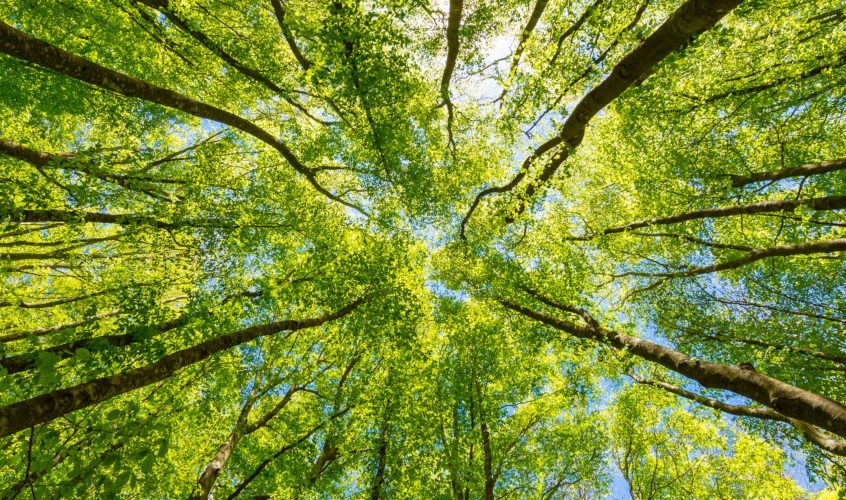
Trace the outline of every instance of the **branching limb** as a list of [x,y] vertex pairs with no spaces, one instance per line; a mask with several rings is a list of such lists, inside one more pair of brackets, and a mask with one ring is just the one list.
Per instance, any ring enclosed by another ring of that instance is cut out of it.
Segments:
[[746,406],[731,405],[717,400],[711,399],[673,385],[656,380],[644,379],[630,372],[630,376],[636,383],[658,388],[716,410],[738,416],[777,421],[788,423],[800,431],[809,442],[835,455],[846,456],[846,440],[840,440],[831,438],[814,426],[803,421],[787,417],[771,409]]
[[733,187],[742,187],[754,183],[769,181],[775,181],[788,178],[813,176],[846,169],[846,159],[837,159],[834,160],[802,165],[797,167],[788,168],[769,172],[760,172],[751,174],[746,176],[734,175],[730,176]]
[[[744,205],[736,205],[698,210],[674,215],[643,220],[602,230],[598,235],[606,235],[625,232],[642,228],[659,225],[666,225],[703,219],[721,218],[739,215],[751,215],[792,211],[800,207],[804,207],[819,211],[830,211],[846,209],[846,196],[830,196],[817,198],[768,201]],[[592,239],[595,235],[575,237],[567,238],[571,240],[578,240],[582,241]]]
[[499,299],[500,304],[513,311],[575,337],[596,341],[659,365],[696,381],[705,387],[726,390],[748,398],[772,409],[787,417],[803,421],[846,438],[846,406],[833,400],[762,374],[747,366],[729,366],[693,358],[682,352],[642,339],[604,328],[564,321],[533,310],[508,300]]
[[[653,71],[654,67],[670,54],[681,48],[690,40],[713,26],[731,10],[739,4],[741,0],[724,0],[714,1],[688,0],[645,40],[617,64],[608,76],[584,97],[575,107],[562,126],[557,135],[545,142],[526,158],[512,181],[502,187],[487,189],[479,193],[462,221],[460,234],[464,237],[464,227],[482,198],[493,193],[510,191],[526,177],[531,167],[547,153],[556,152],[533,181],[529,183],[520,198],[516,211],[518,215],[524,211],[526,205],[540,186],[550,179],[571,153],[581,144],[587,125],[595,115],[636,82]],[[514,221],[510,215],[505,222]]]
[[193,99],[172,90],[160,87],[112,70],[70,53],[20,31],[0,21],[0,52],[35,64],[106,90],[112,91],[128,97],[132,97],[181,111],[197,117],[204,118],[228,125],[252,136],[276,150],[282,155],[295,171],[303,175],[313,188],[328,198],[358,211],[366,215],[365,211],[359,207],[336,196],[318,183],[315,172],[303,164],[287,145],[265,130],[247,119],[225,110]]

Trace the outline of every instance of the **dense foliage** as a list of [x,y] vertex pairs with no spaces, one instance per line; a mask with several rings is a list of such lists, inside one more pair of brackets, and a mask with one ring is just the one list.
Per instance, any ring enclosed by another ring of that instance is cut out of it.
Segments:
[[836,498],[846,483],[846,219],[846,4],[833,0],[158,0],[0,0],[0,487],[13,497],[372,498],[595,498],[627,492],[634,498]]

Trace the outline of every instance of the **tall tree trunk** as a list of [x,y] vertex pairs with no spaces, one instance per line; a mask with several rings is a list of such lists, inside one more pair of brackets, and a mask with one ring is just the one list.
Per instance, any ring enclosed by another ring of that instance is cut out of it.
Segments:
[[379,500],[384,483],[384,479],[387,462],[387,453],[389,441],[391,401],[388,400],[385,419],[382,425],[380,433],[379,444],[377,451],[377,466],[371,490],[371,500]]
[[[739,4],[741,0],[689,0],[683,4],[662,24],[639,45],[615,65],[608,76],[581,99],[568,116],[557,134],[534,150],[523,162],[518,173],[507,184],[482,190],[475,198],[460,224],[460,235],[464,237],[466,225],[482,198],[495,193],[504,193],[514,189],[528,176],[534,163],[549,153],[556,152],[536,176],[530,179],[516,210],[518,214],[524,211],[527,202],[541,185],[550,179],[573,151],[581,144],[587,125],[594,116],[639,80],[649,75],[662,60],[672,53],[680,49],[692,39],[713,26]],[[513,217],[508,215],[507,222],[513,221]]]
[[638,338],[602,328],[591,317],[587,326],[557,319],[502,299],[501,304],[509,309],[576,337],[598,341],[657,364],[692,379],[709,388],[723,389],[748,398],[773,409],[785,416],[819,427],[842,437],[846,437],[846,407],[840,403],[759,373],[751,368],[743,366],[728,366],[696,359],[678,351]]
[[359,299],[335,312],[322,317],[303,320],[286,320],[252,327],[225,335],[170,354],[151,364],[93,380],[71,387],[57,390],[0,408],[0,437],[7,436],[24,429],[47,422],[80,409],[92,406],[116,396],[160,381],[172,376],[179,370],[210,357],[229,348],[254,340],[259,337],[271,335],[284,331],[294,331],[320,325],[349,314],[365,300]]
[[219,448],[210,462],[209,462],[198,480],[198,490],[191,494],[191,499],[205,499],[210,498],[213,487],[220,473],[247,429],[249,415],[255,402],[254,396],[252,393],[242,408],[235,425]]
[[493,460],[490,436],[481,388],[479,380],[475,378],[474,382],[477,395],[479,408],[478,411],[483,449],[483,465],[485,482],[484,486],[485,496],[486,500],[494,500],[495,478],[493,472]]

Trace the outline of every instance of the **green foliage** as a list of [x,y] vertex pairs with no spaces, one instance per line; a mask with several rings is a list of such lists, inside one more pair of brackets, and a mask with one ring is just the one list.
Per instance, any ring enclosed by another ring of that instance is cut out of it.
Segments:
[[[635,498],[835,498],[846,490],[846,449],[821,445],[788,419],[731,415],[700,399],[777,412],[782,401],[750,402],[730,387],[702,386],[631,350],[552,328],[502,305],[511,303],[594,332],[598,325],[722,365],[739,365],[831,401],[846,401],[843,192],[846,187],[846,9],[831,1],[746,1],[652,66],[591,117],[572,116],[577,102],[612,78],[617,64],[655,35],[681,5],[721,3],[660,0],[273,1],[149,0],[0,0],[0,412],[35,403],[59,411],[0,438],[0,488],[19,496],[86,498],[234,495],[281,498],[596,498],[629,494]],[[324,318],[354,303],[351,312],[309,328],[277,330],[215,353],[208,346],[229,335],[281,322]],[[130,390],[129,374],[199,350],[204,355]],[[44,61],[62,50],[130,78],[145,90],[136,93],[114,74],[76,73],[80,60]],[[585,136],[545,153],[537,148],[583,117]],[[791,207],[685,217],[696,211],[782,202]],[[483,199],[463,225],[476,194],[522,175],[520,182]],[[27,55],[18,32],[59,48]],[[566,162],[544,183],[542,171],[566,150]],[[101,384],[75,397],[61,391],[94,381]],[[765,176],[804,165],[805,171],[767,180]],[[448,53],[456,54],[454,73],[443,78]],[[459,15],[457,38],[447,34],[449,18]],[[846,436],[815,428],[840,447]],[[827,162],[840,165],[821,173],[808,170]],[[204,491],[203,477],[219,473]],[[194,104],[174,105],[177,94]]]

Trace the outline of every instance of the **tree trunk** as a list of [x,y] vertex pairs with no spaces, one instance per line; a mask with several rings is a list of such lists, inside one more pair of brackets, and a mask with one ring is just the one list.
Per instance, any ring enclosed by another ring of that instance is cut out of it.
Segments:
[[210,462],[209,462],[198,480],[199,491],[192,493],[191,499],[205,499],[210,498],[213,487],[220,473],[240,440],[244,435],[247,427],[248,419],[251,410],[255,401],[252,394],[242,408],[235,425],[225,440],[221,445]]
[[846,437],[846,407],[838,402],[758,373],[753,369],[740,366],[728,366],[695,359],[683,353],[648,341],[596,326],[584,326],[553,318],[508,301],[502,300],[504,306],[527,317],[532,318],[576,337],[595,340],[628,352],[643,359],[662,365],[670,370],[695,380],[705,387],[727,390],[767,406],[788,417],[820,427],[842,437]]
[[217,353],[260,337],[274,334],[284,331],[294,331],[320,325],[349,314],[365,300],[359,299],[337,311],[322,317],[303,320],[286,320],[253,327],[212,339],[165,356],[152,364],[82,383],[72,387],[57,390],[0,408],[0,438],[39,424],[48,422],[82,408],[89,407],[135,389],[147,386],[173,376],[179,370],[208,358]]

